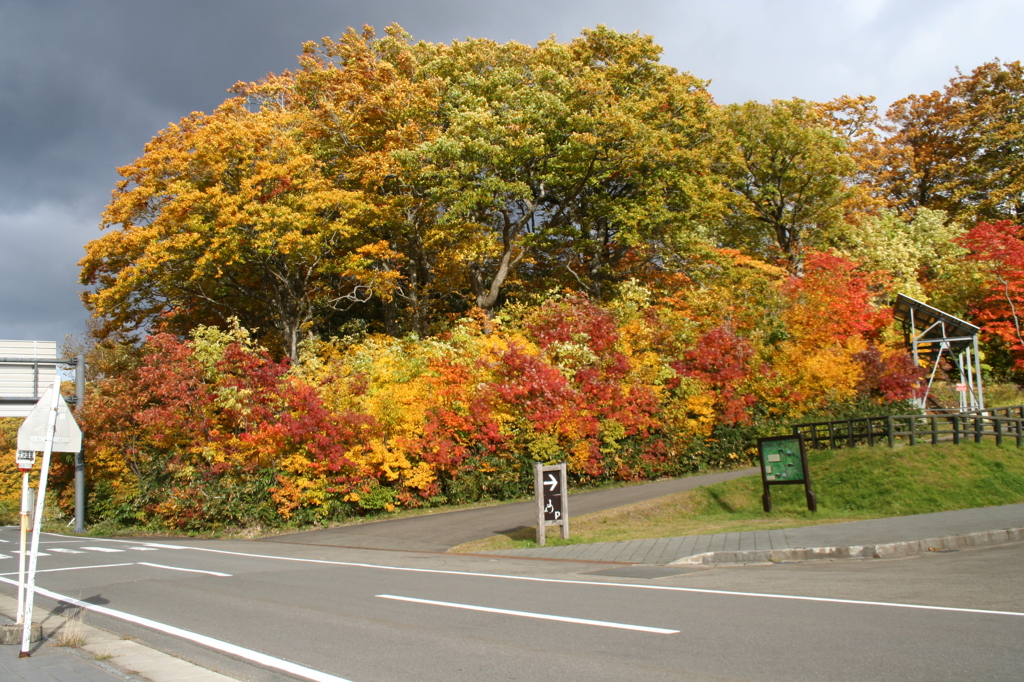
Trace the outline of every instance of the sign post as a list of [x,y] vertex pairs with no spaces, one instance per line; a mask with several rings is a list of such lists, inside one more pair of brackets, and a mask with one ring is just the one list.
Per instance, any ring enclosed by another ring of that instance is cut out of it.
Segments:
[[[17,451],[36,451],[41,445],[43,454],[35,506],[27,581],[24,590],[22,617],[23,629],[20,658],[30,657],[29,649],[31,641],[35,580],[37,569],[39,545],[49,466],[52,452],[78,452],[81,448],[81,433],[60,393],[60,377],[55,375],[52,387],[43,395],[19,429]],[[22,548],[22,557],[26,553]]]
[[561,539],[568,539],[569,535],[568,516],[566,466],[564,462],[554,465],[544,465],[535,462],[535,488],[538,505],[537,540],[538,546],[544,546],[546,541],[546,527],[550,525],[561,526]]
[[34,466],[36,457],[35,451],[27,450],[16,450],[16,462],[19,469],[22,473],[22,484],[20,514],[20,546],[18,576],[18,589],[17,624],[23,624],[24,606],[25,568],[27,531],[31,530],[32,491],[29,485],[29,478],[31,470]]
[[772,507],[770,486],[775,485],[804,484],[808,509],[812,512],[816,512],[816,499],[812,490],[805,448],[802,433],[792,435],[760,438],[758,442],[763,488],[763,510],[770,513]]

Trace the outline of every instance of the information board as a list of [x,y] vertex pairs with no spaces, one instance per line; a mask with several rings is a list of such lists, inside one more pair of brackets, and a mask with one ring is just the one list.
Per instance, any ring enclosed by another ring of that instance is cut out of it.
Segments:
[[800,448],[800,444],[796,438],[768,441],[763,443],[761,452],[767,481],[780,482],[802,482],[804,478],[804,468]]
[[794,435],[759,438],[758,446],[763,487],[763,507],[765,512],[770,512],[772,507],[770,487],[773,485],[804,484],[808,508],[812,512],[816,512],[816,499],[811,487],[810,477],[802,433]]

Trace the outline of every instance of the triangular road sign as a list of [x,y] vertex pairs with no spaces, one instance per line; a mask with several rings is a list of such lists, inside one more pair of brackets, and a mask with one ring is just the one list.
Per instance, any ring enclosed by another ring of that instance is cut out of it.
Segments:
[[[17,450],[44,451],[53,387],[47,389],[18,430]],[[58,396],[58,411],[52,449],[56,452],[78,452],[81,448],[82,439],[81,432],[63,396]]]

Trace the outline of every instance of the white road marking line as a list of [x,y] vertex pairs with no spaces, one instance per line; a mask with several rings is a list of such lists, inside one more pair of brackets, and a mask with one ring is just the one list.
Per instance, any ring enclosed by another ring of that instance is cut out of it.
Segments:
[[82,546],[81,549],[101,552],[110,553],[123,552],[126,550],[113,548],[96,546]]
[[[1024,617],[1024,612],[1004,611],[873,601],[830,598],[779,594],[733,591],[659,585],[557,579],[434,569],[380,565],[364,563],[323,560],[239,552],[181,545],[146,543],[152,546],[173,549],[189,549],[194,551],[290,562],[308,563],[404,572],[422,573],[546,583],[582,585],[600,588],[620,588],[761,598],[900,608],[960,613]],[[107,542],[131,542],[111,539]]]
[[4,539],[0,539],[0,543],[7,543],[11,541]]
[[[326,673],[213,638],[142,617],[86,602],[41,588],[35,587],[37,594],[140,625],[170,635],[179,637],[236,656],[316,682],[350,682],[349,680]],[[16,581],[0,577],[0,581],[15,585]]]
[[[90,569],[95,568],[120,567],[135,565],[132,563],[120,563],[118,564],[94,565],[46,569],[41,569],[37,570],[37,573],[66,571]],[[1,573],[0,576],[13,575],[17,575],[17,572]]]
[[6,559],[13,558],[12,556],[0,554],[0,559]]
[[379,565],[355,562],[346,562],[255,554],[186,546],[176,546],[182,549],[191,549],[196,551],[283,561],[365,568],[394,571],[423,573],[547,583],[581,585],[599,588],[622,588],[722,595],[732,596],[762,598],[887,607],[992,615],[1024,617],[1024,613],[1020,612],[990,610],[885,602],[816,597],[807,596],[733,591],[656,585],[556,579],[433,569]]
[[[37,556],[50,556],[48,553],[40,552],[39,552]],[[30,549],[29,551],[26,552],[26,557],[30,557],[32,553]],[[17,554],[22,554],[21,550],[15,550],[13,551]]]
[[675,630],[603,621],[568,617],[479,606],[380,594],[376,597],[387,599],[468,610],[538,619],[622,629],[660,634],[678,634],[679,630]]
[[133,550],[140,551],[157,551],[156,547],[137,546],[133,546],[127,549]]
[[169,566],[145,562],[136,562],[141,565],[177,571],[201,573],[224,577],[232,577],[232,574],[213,571],[194,569]]
[[68,554],[83,554],[82,550],[75,550],[64,548],[50,548],[51,553],[52,552]]

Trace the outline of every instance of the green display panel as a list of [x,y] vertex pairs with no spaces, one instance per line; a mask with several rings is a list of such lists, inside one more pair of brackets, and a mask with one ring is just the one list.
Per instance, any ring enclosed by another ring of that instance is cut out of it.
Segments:
[[808,510],[816,512],[816,499],[812,490],[805,449],[802,435],[798,433],[790,436],[763,437],[758,440],[763,488],[763,507],[765,512],[772,512],[771,489],[772,485],[803,484],[806,494]]
[[800,443],[797,438],[787,439],[769,440],[761,443],[761,452],[763,460],[765,480],[769,482],[802,482],[805,478]]

